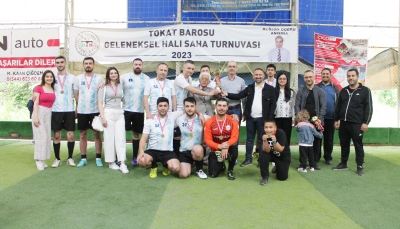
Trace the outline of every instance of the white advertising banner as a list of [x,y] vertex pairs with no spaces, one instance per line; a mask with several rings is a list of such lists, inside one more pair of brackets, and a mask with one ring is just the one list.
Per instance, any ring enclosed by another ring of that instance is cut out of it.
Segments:
[[182,61],[190,59],[194,61],[225,61],[234,60],[240,62],[255,62],[296,63],[298,58],[298,32],[297,27],[285,26],[241,26],[219,25],[182,25],[134,29],[108,29],[88,28],[70,27],[69,52],[70,61],[82,61],[84,57],[89,56],[100,62],[127,62],[139,57],[145,61]]
[[56,71],[55,64],[55,57],[60,54],[59,36],[59,32],[58,28],[49,28],[47,29],[16,29],[0,30],[0,82],[8,81],[9,82],[16,81],[23,82],[40,81],[42,74],[45,70],[51,70]]

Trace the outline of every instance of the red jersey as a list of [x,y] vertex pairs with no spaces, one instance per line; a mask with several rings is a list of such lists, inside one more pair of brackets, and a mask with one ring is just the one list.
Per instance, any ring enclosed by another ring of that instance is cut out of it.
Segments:
[[212,152],[218,151],[218,145],[222,143],[227,141],[229,145],[233,145],[238,141],[239,129],[239,125],[237,121],[234,121],[230,115],[225,115],[226,119],[218,122],[216,114],[209,119],[208,119],[204,125],[204,141],[206,145],[210,147]]

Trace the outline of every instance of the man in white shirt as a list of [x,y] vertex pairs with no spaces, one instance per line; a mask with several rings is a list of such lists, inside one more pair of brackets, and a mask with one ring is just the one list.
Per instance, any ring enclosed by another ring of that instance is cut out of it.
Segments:
[[133,71],[122,75],[120,78],[120,81],[123,88],[123,105],[125,121],[125,131],[132,131],[132,139],[133,157],[131,162],[133,166],[138,166],[137,157],[139,146],[139,134],[141,134],[143,130],[144,122],[144,111],[143,100],[145,87],[150,79],[147,75],[142,72],[143,68],[143,61],[139,58],[133,59]]
[[277,81],[275,77],[276,71],[276,66],[273,64],[268,64],[266,68],[267,78],[266,80],[265,78],[265,82],[269,85],[275,88],[276,86]]
[[99,168],[103,166],[101,159],[102,146],[102,142],[100,132],[93,130],[91,125],[93,121],[94,117],[99,115],[98,102],[98,89],[99,85],[104,84],[104,80],[102,76],[98,75],[93,72],[95,64],[94,58],[90,57],[85,57],[83,61],[83,65],[85,70],[85,73],[75,77],[74,88],[74,95],[77,106],[78,129],[80,132],[80,142],[81,160],[76,167],[82,167],[87,165],[86,155],[87,145],[87,130],[92,129],[95,140],[96,160],[96,164]]
[[[179,177],[182,178],[186,178],[190,175],[191,171],[191,167],[194,162],[196,166],[196,173],[200,179],[206,179],[207,175],[203,171],[203,159],[206,152],[206,148],[203,143],[203,125],[199,117],[196,113],[196,100],[192,97],[187,97],[184,101],[184,114],[178,117],[176,121],[176,125],[180,129],[181,135],[179,153],[180,168]],[[207,115],[206,119],[210,117]]]
[[283,45],[283,41],[284,41],[283,37],[279,35],[280,36],[276,36],[275,41],[276,48],[273,48],[268,54],[268,61],[271,62],[290,62],[290,52],[286,49],[282,47]]
[[173,106],[168,106],[170,111],[174,110],[175,111],[177,110],[176,103],[176,96],[174,87],[170,80],[166,79],[168,72],[168,66],[164,63],[160,63],[157,68],[156,72],[157,74],[156,78],[149,80],[145,87],[143,99],[143,105],[146,112],[146,119],[151,119],[154,115],[158,113],[157,106],[157,100],[159,97],[163,97],[167,98],[169,102]]
[[[164,97],[159,97],[157,100],[157,114],[154,114],[152,118],[146,120],[144,127],[142,136],[139,145],[139,154],[137,160],[139,165],[144,168],[151,168],[150,175],[151,178],[157,178],[157,166],[156,162],[161,162],[164,167],[163,175],[169,175],[168,169],[175,173],[179,173],[180,167],[180,163],[176,155],[173,150],[172,142],[173,136],[173,132],[176,118],[183,114],[183,111],[168,112],[169,108],[169,100]],[[148,139],[148,146],[146,152],[144,149]]]

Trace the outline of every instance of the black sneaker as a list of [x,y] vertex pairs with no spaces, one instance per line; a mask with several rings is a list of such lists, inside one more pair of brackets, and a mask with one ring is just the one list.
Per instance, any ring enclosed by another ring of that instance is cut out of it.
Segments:
[[262,178],[261,182],[260,180],[260,185],[264,186],[268,184],[268,178]]
[[276,173],[276,166],[274,166],[271,171],[271,173]]
[[228,173],[228,179],[231,180],[235,180],[235,175],[233,171],[231,170],[229,170]]
[[357,166],[357,173],[359,176],[363,176],[364,174],[363,167],[361,166]]
[[239,166],[244,167],[252,165],[252,160],[248,159],[247,159]]
[[332,160],[326,160],[325,164],[326,163],[328,165],[332,165]]
[[316,164],[315,163],[314,169],[317,170],[321,170],[321,168]]
[[348,170],[348,169],[347,165],[340,163],[336,166],[331,168],[333,169],[331,170]]

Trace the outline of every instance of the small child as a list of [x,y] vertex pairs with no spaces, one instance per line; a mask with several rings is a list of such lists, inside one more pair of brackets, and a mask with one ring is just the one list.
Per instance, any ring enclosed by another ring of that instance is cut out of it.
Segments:
[[310,171],[314,171],[315,163],[314,158],[313,145],[314,137],[322,138],[323,134],[315,129],[315,126],[309,122],[310,116],[307,110],[302,110],[296,115],[296,119],[298,123],[296,127],[296,131],[298,132],[298,139],[300,158],[299,157],[300,165],[297,171],[303,172],[307,172],[307,158],[308,158],[310,169]]

